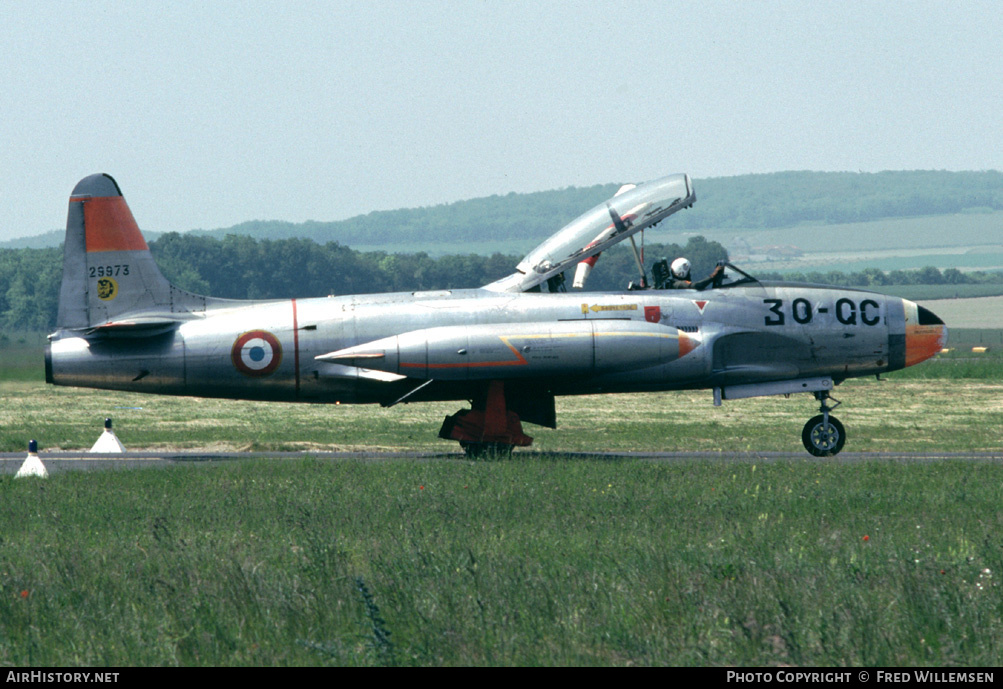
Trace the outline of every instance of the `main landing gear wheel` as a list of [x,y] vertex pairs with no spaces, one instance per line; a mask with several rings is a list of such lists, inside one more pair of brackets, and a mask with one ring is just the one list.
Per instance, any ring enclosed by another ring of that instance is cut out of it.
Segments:
[[844,427],[839,420],[830,415],[826,421],[825,415],[821,414],[809,420],[803,428],[802,439],[804,446],[812,455],[821,457],[832,456],[838,453],[843,448],[846,438]]
[[472,409],[465,409],[445,418],[438,437],[458,441],[466,456],[471,459],[503,459],[510,456],[514,446],[526,447],[532,443],[532,438],[524,434],[518,415],[507,408],[503,382],[495,380],[489,383],[482,393],[471,400]]

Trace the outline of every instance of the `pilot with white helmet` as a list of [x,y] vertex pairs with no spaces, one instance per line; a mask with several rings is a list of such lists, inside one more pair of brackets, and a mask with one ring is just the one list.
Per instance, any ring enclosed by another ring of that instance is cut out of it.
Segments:
[[724,268],[722,265],[718,264],[710,276],[698,281],[691,281],[691,264],[689,260],[684,257],[679,257],[673,261],[670,267],[670,278],[664,286],[668,289],[691,289],[702,290],[713,283],[715,279],[723,272]]

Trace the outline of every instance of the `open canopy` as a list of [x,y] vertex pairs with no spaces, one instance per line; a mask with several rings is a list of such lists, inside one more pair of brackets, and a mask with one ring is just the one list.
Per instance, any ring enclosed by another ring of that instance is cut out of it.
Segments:
[[644,229],[653,226],[670,215],[693,204],[696,199],[688,174],[676,174],[631,187],[627,186],[611,199],[600,204],[571,222],[534,249],[518,264],[516,272],[484,287],[493,291],[521,292],[531,289],[577,263],[598,253]]

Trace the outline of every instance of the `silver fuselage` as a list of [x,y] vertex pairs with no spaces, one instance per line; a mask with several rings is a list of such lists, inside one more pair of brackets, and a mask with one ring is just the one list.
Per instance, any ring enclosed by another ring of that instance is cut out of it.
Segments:
[[[418,383],[433,380],[414,399],[469,399],[473,387],[492,379],[508,379],[544,389],[555,395],[704,388],[825,376],[838,380],[903,368],[909,357],[906,334],[917,332],[916,306],[907,300],[858,290],[754,283],[707,290],[636,291],[612,293],[499,293],[481,289],[344,296],[217,305],[160,330],[111,334],[64,329],[52,334],[45,358],[49,383],[162,394],[303,402],[390,403]],[[328,353],[404,334],[417,333],[371,361],[341,363],[314,359]]]

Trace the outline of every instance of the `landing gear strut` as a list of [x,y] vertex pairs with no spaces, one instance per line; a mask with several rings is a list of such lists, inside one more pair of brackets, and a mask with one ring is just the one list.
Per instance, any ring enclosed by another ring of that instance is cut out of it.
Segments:
[[[803,428],[802,439],[805,448],[813,455],[821,457],[834,456],[843,448],[846,438],[845,430],[839,420],[829,415],[831,411],[841,404],[838,400],[831,398],[828,391],[824,390],[813,393],[820,404],[820,414],[810,419]],[[826,403],[830,399],[834,400],[836,405],[830,406]]]
[[491,381],[485,395],[473,400],[471,409],[465,409],[445,418],[439,433],[440,438],[457,440],[467,456],[471,458],[492,457],[501,457],[510,455],[513,447],[530,445],[533,439],[523,433],[519,416],[507,408],[504,390],[504,383],[500,381]]

